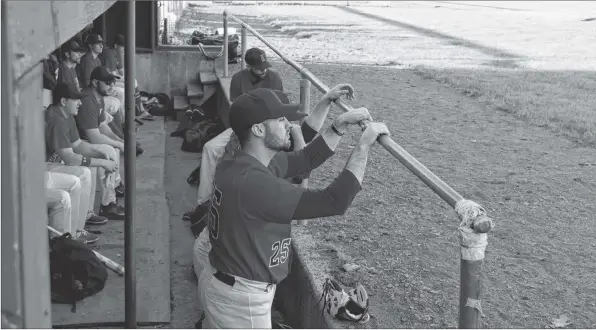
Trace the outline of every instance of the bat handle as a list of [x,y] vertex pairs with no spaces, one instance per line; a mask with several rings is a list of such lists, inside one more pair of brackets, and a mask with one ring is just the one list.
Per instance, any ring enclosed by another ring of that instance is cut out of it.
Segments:
[[367,120],[364,120],[360,122],[359,125],[363,132],[364,131],[365,131],[368,126],[368,124],[371,122]]

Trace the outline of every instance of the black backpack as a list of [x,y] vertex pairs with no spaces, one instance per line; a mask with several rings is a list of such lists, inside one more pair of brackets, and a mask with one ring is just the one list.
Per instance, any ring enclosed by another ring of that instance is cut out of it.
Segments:
[[73,305],[72,312],[76,311],[76,302],[101,291],[104,287],[108,276],[107,269],[95,254],[85,243],[72,239],[71,233],[66,233],[61,236],[50,239],[50,259],[51,293],[52,302],[59,303],[68,303]]

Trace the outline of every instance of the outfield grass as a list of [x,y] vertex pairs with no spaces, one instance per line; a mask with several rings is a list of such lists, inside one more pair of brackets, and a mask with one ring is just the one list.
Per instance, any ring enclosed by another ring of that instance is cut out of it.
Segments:
[[[459,65],[459,58],[425,65],[414,65],[415,71],[423,77],[451,85],[467,95],[492,104],[498,109],[526,119],[533,124],[550,128],[580,142],[596,147],[596,46],[595,22],[584,19],[596,16],[596,2],[577,3],[537,2],[472,2],[449,2],[402,3],[399,8],[358,8],[359,10],[410,25],[422,27],[461,40],[462,47],[468,49],[470,56],[484,49],[464,45],[468,43],[502,51],[492,53],[489,61],[483,59],[474,64]],[[410,51],[422,58],[432,52],[424,47],[412,47]],[[459,43],[446,39],[451,45]]]
[[[200,13],[220,14],[227,8],[231,13],[261,21],[255,27],[287,56],[303,64],[326,63],[378,65],[403,69],[413,68],[421,76],[451,85],[463,93],[494,105],[496,109],[509,112],[539,126],[544,126],[578,141],[596,146],[596,41],[596,20],[588,20],[596,16],[596,2],[464,1],[394,1],[389,8],[369,7],[351,7],[363,12],[390,19],[393,23],[351,13],[338,7],[320,6],[213,6],[201,8]],[[258,40],[249,34],[248,39],[249,47],[262,47],[273,60],[278,57]],[[354,77],[355,80],[368,79],[373,83],[377,77]]]

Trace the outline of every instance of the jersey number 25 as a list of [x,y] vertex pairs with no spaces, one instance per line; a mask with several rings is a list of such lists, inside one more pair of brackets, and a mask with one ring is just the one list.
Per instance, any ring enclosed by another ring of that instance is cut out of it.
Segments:
[[210,234],[214,239],[218,239],[219,225],[219,214],[218,210],[220,205],[221,205],[222,195],[221,191],[216,187],[214,187],[213,192],[210,203],[209,214],[209,226]]
[[284,263],[288,260],[291,238],[287,238],[280,241],[277,241],[272,244],[273,255],[270,258],[269,268],[274,267]]

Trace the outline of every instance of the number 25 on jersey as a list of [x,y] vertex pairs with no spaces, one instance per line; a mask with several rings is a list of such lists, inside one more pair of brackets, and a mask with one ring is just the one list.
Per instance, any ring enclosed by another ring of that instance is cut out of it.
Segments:
[[286,262],[289,256],[290,248],[291,238],[287,238],[280,241],[277,241],[272,244],[272,249],[273,253],[270,258],[269,267],[275,267]]

